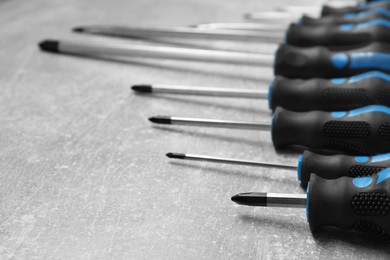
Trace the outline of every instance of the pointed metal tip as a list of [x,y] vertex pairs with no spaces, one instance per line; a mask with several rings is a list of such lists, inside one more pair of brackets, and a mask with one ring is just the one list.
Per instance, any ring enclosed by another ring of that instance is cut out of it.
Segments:
[[168,153],[165,155],[169,158],[176,159],[185,159],[185,157],[186,157],[184,153]]
[[153,116],[155,117],[150,117],[149,120],[150,121],[154,123],[161,124],[171,124],[171,117],[167,116]]
[[235,195],[231,197],[231,200],[236,203],[241,205],[254,206],[267,206],[267,193],[249,192],[247,193],[240,193]]
[[232,195],[231,200],[234,202],[240,204],[239,202],[239,198],[240,196],[241,195],[237,194],[233,196]]
[[152,85],[135,85],[131,86],[132,87],[130,88],[134,91],[142,93],[151,93],[152,91]]

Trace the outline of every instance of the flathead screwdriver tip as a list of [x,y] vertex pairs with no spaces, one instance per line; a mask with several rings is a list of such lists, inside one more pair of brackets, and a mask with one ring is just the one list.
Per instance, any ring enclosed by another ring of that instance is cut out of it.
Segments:
[[74,32],[83,32],[86,30],[82,27],[76,27],[71,30]]
[[152,91],[152,86],[150,85],[135,85],[131,86],[132,87],[130,88],[134,91],[142,93],[151,93]]
[[181,153],[168,153],[165,155],[169,158],[178,159],[185,159],[185,154]]
[[171,124],[171,117],[167,116],[153,116],[155,117],[150,117],[149,120],[150,121],[154,123],[161,124]]

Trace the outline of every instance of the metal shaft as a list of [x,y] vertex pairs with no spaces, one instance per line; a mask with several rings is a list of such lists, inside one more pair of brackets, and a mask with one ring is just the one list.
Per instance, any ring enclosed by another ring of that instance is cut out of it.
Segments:
[[128,38],[151,38],[155,37],[176,38],[194,38],[198,39],[221,40],[246,41],[250,41],[272,43],[279,43],[282,39],[281,35],[277,33],[273,34],[269,32],[265,33],[259,32],[255,33],[246,31],[230,30],[206,31],[188,27],[178,28],[140,28],[136,27],[114,26],[97,25],[95,26],[89,26],[77,28],[74,30],[77,32],[105,35]]
[[258,167],[276,168],[295,171],[297,170],[297,167],[292,165],[286,165],[278,164],[263,162],[245,160],[241,160],[225,158],[208,156],[191,154],[170,153],[166,155],[171,158],[183,159],[187,160],[200,161],[204,161],[218,163],[231,164],[238,165],[242,165]]
[[62,40],[59,44],[59,48],[60,52],[83,55],[109,55],[138,57],[159,58],[186,60],[240,64],[268,66],[273,64],[273,55],[267,54],[259,54],[239,52],[220,51],[172,47],[140,45],[134,45],[127,43],[100,41],[102,42],[94,42],[90,41],[86,42],[66,41]]
[[263,11],[259,12],[255,12],[244,14],[244,18],[246,19],[260,21],[275,24],[275,23],[280,24],[280,23],[284,24],[295,21],[296,20],[300,18],[300,15],[292,13],[281,12],[277,11]]
[[307,195],[305,194],[293,194],[273,193],[267,193],[267,206],[276,207],[288,207],[305,208],[306,206],[306,199]]
[[255,30],[269,32],[274,32],[283,33],[287,29],[286,25],[261,23],[251,23],[247,22],[249,23],[217,23],[199,24],[194,26],[195,28],[202,29],[218,29],[237,30]]
[[252,206],[259,206],[280,207],[306,208],[306,200],[307,194],[294,194],[272,193],[250,192],[248,193],[240,193],[232,197],[231,199],[238,204]]
[[227,128],[236,129],[259,130],[271,130],[271,125],[269,124],[253,123],[249,122],[237,121],[224,120],[206,119],[195,118],[177,117],[170,117],[171,123],[171,124],[178,125],[198,126],[209,127]]
[[277,8],[277,11],[285,12],[289,13],[293,13],[299,15],[308,15],[316,17],[320,17],[321,7],[313,6],[282,6]]
[[245,89],[236,89],[220,88],[210,87],[188,86],[181,86],[169,85],[153,84],[151,92],[156,93],[182,94],[189,95],[199,95],[210,96],[231,97],[264,99],[268,99],[268,92]]

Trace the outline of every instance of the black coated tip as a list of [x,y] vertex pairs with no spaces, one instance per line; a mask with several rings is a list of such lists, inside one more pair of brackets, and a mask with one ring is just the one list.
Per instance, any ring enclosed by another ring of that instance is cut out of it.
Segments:
[[180,159],[185,159],[186,155],[185,157],[185,154],[181,153],[168,153],[165,155],[169,158]]
[[42,50],[50,52],[58,53],[59,52],[58,45],[59,47],[59,42],[54,40],[44,40],[39,43],[39,46],[41,49]]
[[82,27],[76,27],[71,30],[74,32],[83,32],[86,30]]
[[144,93],[151,93],[152,91],[152,86],[150,85],[134,85],[130,88],[134,91]]
[[231,200],[236,203],[238,204],[252,206],[267,206],[267,193],[250,192],[248,193],[240,193],[231,197]]
[[150,121],[154,123],[161,124],[171,124],[171,118],[168,116],[153,116],[155,117],[150,117],[149,120]]

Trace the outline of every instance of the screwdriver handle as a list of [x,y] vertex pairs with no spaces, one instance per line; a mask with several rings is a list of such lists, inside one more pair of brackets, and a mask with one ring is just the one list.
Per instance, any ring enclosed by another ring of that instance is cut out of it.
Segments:
[[345,153],[355,155],[372,155],[390,152],[390,107],[372,105],[349,111],[331,112],[318,111],[304,112],[295,112],[278,107],[275,111],[272,123],[272,139],[276,149],[296,146],[303,147],[313,151]]
[[390,73],[390,44],[384,43],[374,42],[363,47],[355,49],[342,51],[333,51],[328,48],[318,46],[309,48],[301,48],[286,44],[282,44],[278,49],[275,56],[274,67],[274,74],[291,78],[300,78],[304,79],[317,78],[330,78],[347,77],[375,70],[381,71],[386,73]]
[[326,5],[323,6],[321,12],[321,16],[338,15],[343,15],[349,13],[356,13],[368,11],[374,9],[381,8],[386,9],[390,9],[390,2],[385,0],[383,1],[375,1],[368,3],[364,3],[354,6],[337,7],[337,8]]
[[291,79],[278,76],[275,79],[270,85],[269,94],[269,106],[273,111],[278,106],[291,110],[301,112],[315,110],[329,111],[348,110],[369,105],[379,105],[390,106],[390,75],[382,72],[374,71],[353,76],[349,78],[321,79],[311,79],[307,80],[297,79]]
[[348,24],[354,24],[366,22],[376,19],[383,19],[390,20],[390,11],[382,8],[379,10],[375,10],[375,9],[368,11],[357,13],[349,13],[342,15],[331,15],[318,18],[313,18],[304,14],[298,22],[298,24],[306,25],[319,26],[327,25]]
[[325,155],[314,153],[309,151],[305,151],[300,157],[298,161],[298,180],[300,180],[303,187],[306,187],[310,179],[310,175],[313,173],[322,178],[329,179],[336,179],[342,177],[365,177],[370,176],[390,167],[390,153],[377,155],[371,157],[363,156],[333,155]]
[[314,174],[311,177],[307,193],[307,215],[311,230],[316,231],[325,226],[334,226],[346,230],[351,229],[372,234],[386,240],[390,239],[390,169],[387,168],[377,174],[369,177],[357,178],[344,177],[334,180],[329,180],[319,177]]
[[376,19],[355,24],[351,23],[336,25],[327,25],[315,26],[303,24],[297,24],[295,23],[291,24],[287,30],[286,37],[286,43],[296,46],[303,47],[308,47],[320,45],[323,46],[351,46],[360,44],[364,44],[377,41],[390,43],[390,21],[383,19]]

